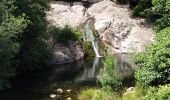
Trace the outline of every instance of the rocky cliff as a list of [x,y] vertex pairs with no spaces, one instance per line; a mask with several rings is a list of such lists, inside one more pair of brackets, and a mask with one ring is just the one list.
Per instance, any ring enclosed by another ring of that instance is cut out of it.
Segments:
[[88,7],[88,8],[85,6],[84,2],[74,2],[56,1],[55,3],[51,4],[52,9],[51,10],[48,14],[47,19],[53,23],[54,25],[62,27],[66,25],[68,25],[76,29],[78,27],[84,23],[89,17],[93,17],[95,19],[95,23],[94,24],[95,28],[98,32],[100,38],[103,43],[109,46],[114,53],[130,53],[134,51],[135,50],[136,52],[140,52],[144,49],[144,45],[148,44],[149,43],[153,40],[153,31],[144,19],[140,18],[133,18],[131,15],[131,11],[130,11],[128,6],[121,6],[110,0],[99,0],[92,2]]

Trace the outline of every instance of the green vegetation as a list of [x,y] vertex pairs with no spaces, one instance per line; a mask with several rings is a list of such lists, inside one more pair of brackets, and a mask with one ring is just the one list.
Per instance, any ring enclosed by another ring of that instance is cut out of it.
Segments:
[[89,88],[91,89],[84,90],[81,92],[78,98],[80,100],[120,100],[120,98],[112,93],[110,92],[102,91],[104,90]]
[[[145,100],[169,100],[170,98],[170,92],[169,88],[170,90],[170,85],[169,84],[165,85],[157,87],[151,87],[151,86],[143,88],[139,88],[139,84],[138,87],[137,85],[133,94],[130,95],[133,96],[137,99],[142,100],[140,99]],[[145,94],[142,94],[143,93]]]
[[135,91],[126,91],[122,96],[122,100],[141,100],[135,95]]
[[170,45],[170,39],[169,41],[170,35],[170,28],[168,28],[161,30],[158,34],[157,32],[155,39],[155,43],[154,43],[147,47],[145,52],[140,53],[136,55],[135,62],[139,67],[139,68],[136,72],[135,76],[138,82],[144,85],[154,85],[165,84],[169,82],[170,80],[170,68],[169,70],[170,64]]
[[[136,94],[138,97],[142,97],[146,99],[152,99],[165,100],[169,100],[170,96],[169,97],[170,92],[168,91],[169,85],[165,85],[170,82],[170,36],[170,1],[168,0],[152,0],[152,7],[147,8],[142,10],[145,11],[145,17],[147,17],[154,18],[153,23],[154,21],[154,29],[158,32],[155,34],[155,38],[154,43],[151,44],[147,46],[145,51],[144,52],[135,54],[134,60],[135,62],[139,67],[135,72],[135,77],[137,82],[136,85]],[[164,86],[159,86],[162,85]]]
[[[0,3],[0,57],[0,89],[7,88],[5,87],[10,87],[9,79],[14,76],[15,76],[16,72],[21,72],[27,70],[38,68],[45,65],[50,61],[52,54],[51,49],[56,42],[60,42],[64,44],[67,44],[68,40],[77,40],[81,41],[81,36],[80,32],[75,32],[74,30],[67,26],[64,28],[51,28],[49,24],[46,20],[46,14],[47,12],[50,8],[49,4],[51,0],[1,0]],[[51,36],[53,39],[52,43],[51,40]]]
[[82,40],[82,36],[81,32],[78,32],[71,28],[72,27],[66,26],[63,28],[61,27],[49,26],[48,30],[47,34],[48,32],[48,37],[52,38],[52,41],[49,41],[52,43],[49,43],[53,46],[57,43],[61,43],[65,45],[68,45],[70,40],[75,41],[79,41],[81,44]]
[[122,84],[122,78],[116,66],[116,59],[110,54],[106,53],[105,57],[103,58],[105,59],[104,62],[104,68],[102,72],[101,73],[101,77],[100,81],[102,85],[102,88],[107,91],[107,90],[110,91],[114,90],[115,91],[121,88]]
[[79,100],[121,100],[121,97],[120,97],[118,92],[117,91],[121,89],[122,85],[122,78],[116,66],[116,60],[112,55],[107,52],[105,56],[104,57],[104,68],[101,72],[101,76],[100,81],[102,87],[98,89],[94,89],[92,88],[85,90],[82,91],[79,95]]
[[[67,26],[64,28],[57,28],[51,27],[50,22],[49,24],[46,20],[46,14],[47,12],[50,8],[49,4],[52,0],[1,0],[0,3],[0,57],[0,89],[3,89],[11,86],[9,80],[12,77],[17,73],[24,72],[22,71],[38,68],[47,64],[50,60],[52,56],[51,48],[57,43],[55,42],[60,42],[64,44],[68,44],[68,40],[77,40],[81,41],[81,33],[79,32],[75,32],[74,30]],[[52,37],[52,41],[50,41],[51,39]]]
[[136,16],[146,17],[147,16],[147,12],[152,5],[150,1],[148,0],[140,0],[138,4],[138,5],[133,8],[133,15]]
[[159,30],[167,27],[170,26],[170,1],[168,0],[152,0],[153,7],[152,8],[153,11],[156,15],[161,16],[156,20],[155,24],[156,28],[156,30]]
[[[156,100],[169,100],[170,98],[170,84],[169,86],[170,78],[170,1],[168,0],[140,0],[138,4],[133,8],[133,16],[138,16],[145,17],[154,23],[154,28],[157,33],[155,33],[155,39],[153,43],[147,46],[144,52],[138,53],[135,54],[134,59],[135,64],[139,66],[136,70],[135,73],[136,85],[134,90],[132,91],[127,91],[122,95],[122,99],[125,100]],[[121,75],[118,72],[115,66],[116,66],[116,62],[113,57],[109,56],[111,55],[106,54],[105,60],[104,63],[104,69],[101,73],[101,77],[102,91],[113,92],[119,87],[121,87],[122,83]],[[89,93],[90,97],[94,97],[95,96],[90,94],[94,94],[96,95],[96,94],[94,90],[89,90],[85,91],[85,92]],[[88,97],[87,95],[85,93],[85,98],[86,96]]]
[[149,20],[154,22],[155,26],[155,30],[160,30],[162,29],[170,26],[170,1],[168,0],[140,0],[140,1],[137,6],[133,8],[133,15],[136,16],[140,16],[148,18]]
[[159,90],[158,90],[157,94],[156,94],[159,100],[169,100],[170,98],[170,85],[166,85],[164,86],[160,86]]
[[[11,87],[10,78],[15,76],[18,73],[28,70],[38,68],[45,65],[50,61],[52,54],[51,49],[55,44],[59,42],[67,45],[69,42],[69,40],[77,41],[77,40],[81,42],[82,38],[80,33],[67,26],[63,28],[57,28],[53,26],[50,26],[46,19],[46,13],[50,8],[49,6],[50,0],[1,0],[0,3],[0,68],[0,90]],[[140,53],[135,53],[134,60],[135,64],[139,66],[135,72],[136,86],[134,92],[127,92],[123,95],[123,99],[126,100],[127,98],[132,100],[139,99],[148,99],[169,100],[170,98],[170,38],[170,0],[140,0],[137,5],[133,9],[133,15],[136,16],[146,17],[151,21],[153,21],[155,32],[156,30],[154,43],[147,46],[145,51]],[[112,93],[122,88],[122,82],[123,78],[116,67],[116,61],[110,54],[106,54],[104,59],[104,68],[101,74],[101,79],[100,81],[102,86],[101,90],[93,89],[89,89],[82,92],[79,97],[80,100],[83,99],[106,100],[104,99],[110,100],[119,99],[119,97]],[[94,54],[92,48],[91,44],[89,41],[85,46],[86,54]],[[94,25],[90,27],[95,31]],[[98,36],[97,32],[94,32],[96,37]]]
[[94,57],[95,55],[92,45],[93,44],[89,41],[85,41],[84,44],[84,51],[86,56],[90,57]]
[[41,65],[45,63],[49,60],[50,56],[50,52],[45,41],[45,37],[44,30],[46,30],[47,23],[45,19],[46,14],[46,10],[47,12],[49,8],[48,2],[49,4],[49,1],[44,1],[38,0],[34,1],[26,0],[1,0],[0,3],[0,55],[0,85],[0,89],[3,89],[7,87],[11,87],[8,79],[15,75],[19,70],[34,68]]

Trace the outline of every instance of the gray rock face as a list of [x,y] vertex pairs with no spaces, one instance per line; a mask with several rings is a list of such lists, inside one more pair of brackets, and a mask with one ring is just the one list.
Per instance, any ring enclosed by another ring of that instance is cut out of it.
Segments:
[[[83,2],[74,2],[73,4],[66,2],[62,1],[58,1],[52,4],[51,5],[52,9],[48,14],[47,19],[51,21],[54,24],[58,26],[62,27],[66,25],[69,25],[75,29],[84,23],[88,17],[94,17],[95,21],[94,25],[96,30],[98,31],[100,38],[104,44],[108,45],[114,53],[130,53],[134,51],[135,50],[136,52],[140,52],[144,49],[144,45],[145,45],[153,41],[153,30],[147,24],[144,19],[140,18],[133,18],[131,17],[131,13],[127,6],[122,7],[118,5],[113,2],[115,0],[94,0],[94,2],[98,2],[93,4],[88,8],[83,7]],[[77,60],[82,58],[81,57],[85,54],[81,53],[83,52],[80,48],[78,45],[73,48],[71,47],[56,46],[55,51],[55,56],[56,62],[58,58],[58,62],[69,61],[73,60],[73,58]]]
[[127,7],[121,7],[113,2],[108,0],[107,0],[97,3],[96,3],[90,7],[87,11],[87,13],[88,13],[95,18],[95,27],[98,31],[102,41],[107,44],[112,48],[113,52],[126,53],[130,53],[134,51],[134,50],[138,52],[142,51],[144,47],[145,44],[147,44],[153,40],[153,32],[151,28],[149,28],[144,19],[138,18],[133,18],[131,17],[131,13]]
[[66,2],[62,1],[58,1],[52,4],[51,5],[51,10],[52,11],[48,12],[47,17],[47,19],[53,23],[53,24],[57,26],[62,27],[66,25],[72,26],[72,27],[76,28],[82,21],[84,17],[85,12],[85,8],[81,2],[77,2],[73,3],[72,7],[71,4],[71,3]]
[[66,45],[60,44],[61,43],[56,44],[55,48],[53,50],[53,56],[54,54],[51,64],[61,64],[73,62],[77,60],[82,60],[84,58],[84,54],[83,50],[81,46],[78,42],[75,42],[71,41],[69,45],[70,46],[64,46]]

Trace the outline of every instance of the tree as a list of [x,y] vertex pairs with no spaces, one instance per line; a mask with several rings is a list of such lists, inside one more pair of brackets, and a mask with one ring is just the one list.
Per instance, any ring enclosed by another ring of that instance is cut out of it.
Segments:
[[159,16],[157,20],[156,21],[155,26],[156,24],[156,30],[161,30],[162,29],[170,26],[170,1],[168,0],[152,0],[152,4],[153,4],[152,10],[154,13],[155,14]]
[[20,47],[18,42],[15,40],[17,40],[19,35],[23,32],[29,22],[29,21],[24,18],[24,15],[16,16],[15,17],[12,13],[15,9],[14,2],[11,0],[4,0],[0,1],[0,36],[0,89],[2,89],[6,87],[9,87],[10,85],[8,81],[8,80],[10,77],[15,75],[15,69],[12,65],[12,59],[14,59],[15,55],[19,50]]
[[50,59],[51,54],[46,42],[48,38],[46,36],[46,31],[48,24],[48,23],[45,18],[46,16],[46,12],[50,9],[49,4],[50,0],[1,0],[0,3],[0,56],[0,89],[7,88],[5,87],[10,87],[9,79],[13,76],[15,76],[16,72],[20,71],[24,69],[32,69],[43,65],[47,63]]
[[19,40],[19,42],[21,45],[20,50],[17,57],[19,62],[19,68],[22,69],[33,69],[37,67],[39,68],[41,66],[47,63],[50,59],[51,54],[46,41],[47,41],[46,32],[48,24],[45,17],[47,12],[50,8],[49,4],[50,0],[19,0],[15,1],[15,6],[16,4],[17,8],[14,14],[16,15],[20,15],[23,13],[25,14],[27,18],[30,22],[26,29],[28,31],[24,31],[22,35]]

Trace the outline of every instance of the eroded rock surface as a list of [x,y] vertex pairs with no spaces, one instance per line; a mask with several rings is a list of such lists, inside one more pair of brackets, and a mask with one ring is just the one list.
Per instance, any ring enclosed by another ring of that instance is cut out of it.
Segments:
[[68,2],[60,1],[58,1],[52,4],[51,5],[51,11],[48,13],[47,18],[49,20],[55,25],[61,27],[66,26],[64,25],[68,25],[71,26],[75,28],[80,25],[80,24],[84,18],[85,10],[85,8],[81,2],[74,2],[73,4]]
[[122,7],[118,5],[117,6],[114,2],[107,0],[95,4],[90,7],[87,11],[87,13],[95,18],[95,27],[98,31],[102,41],[110,46],[114,52],[125,53],[129,53],[134,51],[134,49],[139,52],[143,50],[145,44],[147,44],[153,40],[153,32],[151,28],[146,23],[144,19],[140,18],[133,18],[131,17],[131,13],[128,8],[127,6]]
[[51,64],[61,64],[73,62],[77,60],[82,60],[84,57],[84,53],[82,48],[80,44],[77,42],[70,41],[69,46],[64,45],[60,43],[56,44],[54,49],[53,50],[53,58]]
[[[133,18],[131,17],[131,13],[127,6],[121,6],[110,0],[97,0],[97,3],[92,4],[89,8],[86,8],[83,3],[84,2],[70,2],[58,1],[52,4],[51,5],[52,9],[48,14],[47,19],[51,21],[55,25],[63,27],[63,26],[68,25],[76,29],[81,25],[83,25],[83,24],[88,17],[92,17],[96,20],[94,24],[95,28],[98,32],[101,40],[102,40],[102,42],[109,46],[114,53],[130,53],[134,51],[135,50],[136,52],[140,52],[144,49],[144,45],[148,44],[149,43],[153,40],[153,31],[150,27],[145,21],[144,19],[140,18]],[[71,54],[63,53],[66,51],[62,51],[61,55],[67,58],[67,55],[69,59],[75,58],[75,56],[73,57],[69,55]],[[77,52],[79,56],[80,55],[81,55],[82,50],[78,49],[77,50],[77,51],[70,55],[76,55]],[[63,49],[67,51],[67,48]],[[76,57],[77,60],[80,57]]]

